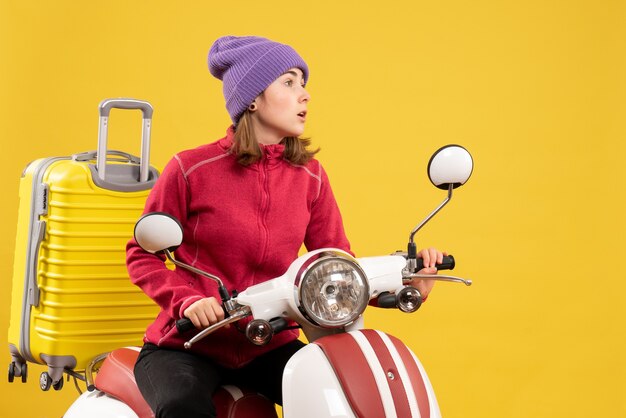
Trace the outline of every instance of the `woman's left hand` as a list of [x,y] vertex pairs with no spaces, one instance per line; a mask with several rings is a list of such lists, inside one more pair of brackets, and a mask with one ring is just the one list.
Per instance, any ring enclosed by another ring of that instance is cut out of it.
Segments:
[[[434,275],[437,274],[437,269],[434,265],[443,263],[443,257],[448,255],[447,252],[443,252],[434,248],[422,249],[418,254],[417,257],[423,259],[424,268],[417,272],[420,274],[430,274]],[[424,301],[427,298],[435,283],[435,280],[423,279],[413,279],[411,283],[412,286],[418,289]]]

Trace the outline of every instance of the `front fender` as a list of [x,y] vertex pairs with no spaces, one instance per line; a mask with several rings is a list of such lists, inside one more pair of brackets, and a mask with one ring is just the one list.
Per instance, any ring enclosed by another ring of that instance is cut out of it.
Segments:
[[384,416],[389,418],[404,417],[441,418],[440,412],[433,388],[421,363],[406,345],[396,338],[376,330],[360,330],[320,338],[299,351],[288,362],[283,377],[283,409],[285,418],[314,418],[331,417],[350,418],[354,417],[373,418]]

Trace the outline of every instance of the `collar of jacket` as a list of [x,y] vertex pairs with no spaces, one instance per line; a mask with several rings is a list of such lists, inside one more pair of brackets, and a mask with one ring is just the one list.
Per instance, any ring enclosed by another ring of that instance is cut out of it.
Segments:
[[[268,164],[273,164],[278,162],[283,159],[284,149],[285,151],[285,145],[281,143],[277,144],[266,145],[260,144],[261,151],[263,155],[263,160],[267,160]],[[232,125],[227,129],[225,137],[218,141],[219,146],[225,151],[229,152],[233,146],[234,140],[234,128]]]

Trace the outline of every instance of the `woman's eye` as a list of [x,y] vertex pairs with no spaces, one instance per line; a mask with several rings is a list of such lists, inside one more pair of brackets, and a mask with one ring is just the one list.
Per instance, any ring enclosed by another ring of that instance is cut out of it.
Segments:
[[290,88],[293,84],[293,80],[289,79],[285,81],[285,85],[289,86]]

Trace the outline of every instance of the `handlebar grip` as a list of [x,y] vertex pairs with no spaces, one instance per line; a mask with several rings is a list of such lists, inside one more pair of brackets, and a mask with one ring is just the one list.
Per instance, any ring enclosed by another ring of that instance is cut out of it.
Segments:
[[[443,257],[443,262],[440,264],[436,264],[435,267],[439,270],[453,270],[455,267],[455,260],[453,256],[452,255],[448,255]],[[417,258],[417,271],[418,271],[424,268],[423,262],[423,258]]]
[[193,329],[195,329],[195,327],[193,323],[190,319],[186,318],[183,318],[176,321],[176,326],[178,333],[184,333]]

